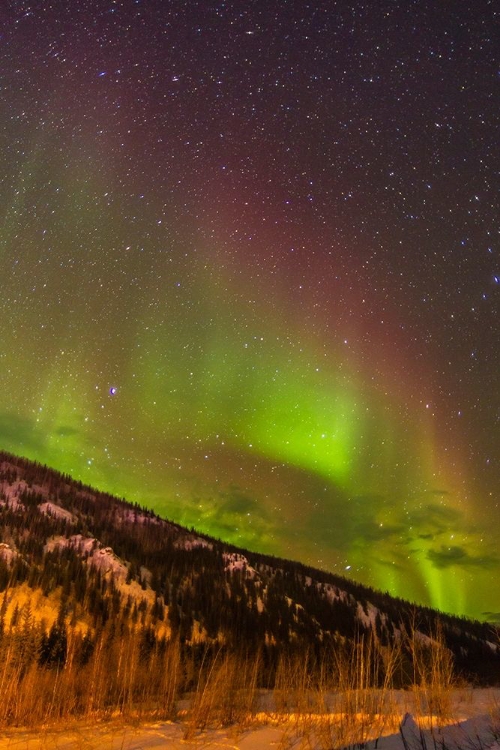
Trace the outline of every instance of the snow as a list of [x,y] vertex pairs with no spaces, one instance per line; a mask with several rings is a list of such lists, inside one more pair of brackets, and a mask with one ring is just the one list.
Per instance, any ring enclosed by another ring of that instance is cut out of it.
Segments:
[[126,579],[128,572],[128,566],[118,558],[110,547],[96,547],[91,553],[87,559],[88,563],[93,565],[105,573],[112,573],[117,581],[124,580]]
[[87,555],[87,563],[91,564],[98,568],[105,573],[111,572],[117,580],[124,580],[128,573],[128,566],[116,556],[111,547],[104,547],[92,537],[84,537],[80,534],[68,538],[60,536],[54,537],[48,541],[45,547],[48,552],[58,547],[71,546],[79,550],[82,555]]
[[127,508],[124,508],[120,513],[122,521],[126,523],[153,524],[159,525],[165,523],[165,522],[158,518],[154,516],[145,514],[145,513]]
[[247,558],[243,555],[239,553],[223,553],[222,557],[225,563],[225,570],[230,572],[239,571],[244,571],[247,578],[253,579],[257,574],[256,570],[250,565]]
[[19,469],[16,465],[12,463],[7,461],[3,461],[0,465],[0,471],[5,472],[10,471],[8,472],[13,472],[17,477],[19,474]]
[[[128,575],[128,566],[116,555],[111,547],[105,547],[93,537],[86,537],[78,534],[67,538],[62,536],[52,537],[45,545],[45,551],[51,551],[58,547],[71,546],[78,550],[82,557],[86,557],[86,563],[99,568],[104,575],[112,575],[116,586],[125,596],[131,595],[134,600],[146,599],[151,606],[155,598],[154,592],[150,589],[144,590],[140,584],[134,580],[129,583],[125,582]],[[151,573],[146,567],[141,567],[140,572],[142,578],[149,584]]]
[[0,499],[0,505],[7,505],[15,510],[19,509],[24,511],[25,507],[19,498],[23,492],[27,492],[32,495],[38,495],[48,498],[49,495],[47,487],[40,485],[30,485],[24,480],[17,480],[10,482],[4,480],[0,482],[0,496],[6,499]]
[[77,521],[76,517],[69,511],[51,502],[46,502],[38,506],[38,510],[44,514],[61,519],[66,520],[72,523],[76,523]]
[[[330,584],[323,585],[323,589],[326,597],[329,602],[332,602],[337,600],[346,601],[350,598],[346,591],[338,589]],[[317,588],[320,589],[322,588],[322,584],[317,582]]]
[[[153,748],[168,748],[172,750],[182,750],[209,747],[219,750],[280,750],[278,748],[320,750],[334,746],[334,729],[330,743],[325,744],[326,734],[320,734],[321,728],[331,726],[331,716],[278,714],[268,704],[267,709],[256,715],[245,726],[214,729],[197,732],[191,740],[186,738],[187,716],[175,722],[161,721],[127,723],[117,720],[88,724],[76,722],[65,728],[45,728],[39,732],[16,729],[0,731],[0,749],[28,747],[32,750],[42,750],[48,747],[56,747],[60,750],[76,750],[82,747],[92,750],[149,750]],[[364,743],[365,750],[430,750],[434,748],[445,750],[500,750],[498,739],[500,690],[473,690],[466,688],[454,691],[450,719],[438,725],[435,717],[421,717],[418,721],[411,712],[411,691],[398,693],[394,705],[394,714],[387,717],[381,736],[377,738],[376,733]],[[268,703],[272,696],[267,693],[263,698]]]
[[191,550],[197,548],[204,548],[212,550],[214,546],[206,540],[199,537],[193,537],[195,538],[180,539],[174,543],[175,547],[180,549]]
[[14,558],[17,557],[17,552],[8,544],[3,541],[0,545],[0,557],[7,563],[11,563]]
[[379,614],[379,610],[368,602],[366,606],[367,612],[366,612],[362,605],[358,601],[357,610],[357,617],[362,623],[364,627],[371,627],[373,630],[375,627],[375,623],[377,614]]
[[19,499],[20,495],[25,491],[31,489],[24,480],[17,480],[11,483],[4,481],[0,483],[0,493],[5,499],[0,501],[0,505],[6,505],[15,510],[19,509],[22,510],[25,506]]
[[98,543],[94,537],[84,537],[81,533],[68,538],[61,536],[53,537],[46,542],[45,549],[47,551],[52,551],[59,546],[74,546],[82,555],[90,554],[94,546]]

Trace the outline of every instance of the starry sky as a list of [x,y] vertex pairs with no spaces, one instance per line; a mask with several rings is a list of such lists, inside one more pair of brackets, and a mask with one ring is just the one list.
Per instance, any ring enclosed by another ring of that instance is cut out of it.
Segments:
[[4,0],[0,12],[0,447],[44,463],[180,522],[239,545],[302,561],[447,612],[500,619],[500,525],[499,148],[499,15],[492,0],[359,0],[244,0]]

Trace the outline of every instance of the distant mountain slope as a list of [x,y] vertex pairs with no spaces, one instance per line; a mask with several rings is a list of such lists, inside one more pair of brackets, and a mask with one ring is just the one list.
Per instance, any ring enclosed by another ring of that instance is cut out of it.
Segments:
[[[293,562],[242,550],[162,519],[149,510],[97,491],[46,467],[0,451],[0,637],[5,639],[32,628],[38,633],[33,658],[45,664],[61,664],[68,660],[70,631],[76,652],[95,649],[103,632],[112,632],[112,637],[138,630],[149,646],[176,641],[184,649],[217,644],[227,650],[260,651],[268,661],[268,674],[280,653],[316,653],[318,661],[325,652],[347,642],[374,636],[380,652],[416,632],[422,644],[432,641],[438,631],[453,654],[457,669],[468,678],[485,682],[498,680],[500,661],[497,632],[489,625],[443,614],[402,601],[334,575]],[[404,659],[404,647],[398,675],[400,684],[411,679],[409,661]]]

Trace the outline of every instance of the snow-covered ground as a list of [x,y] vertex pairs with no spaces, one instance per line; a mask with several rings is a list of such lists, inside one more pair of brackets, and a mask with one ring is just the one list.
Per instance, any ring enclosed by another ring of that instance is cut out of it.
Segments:
[[41,513],[65,520],[71,523],[76,523],[77,519],[71,512],[54,503],[49,502],[38,505],[38,509]]
[[[321,723],[319,717],[312,714],[303,714],[299,717],[280,715],[270,710],[258,714],[248,726],[209,730],[188,736],[186,722],[149,722],[130,725],[115,721],[76,724],[59,729],[47,728],[31,732],[19,729],[0,732],[0,750],[47,750],[52,747],[61,750],[148,750],[153,747],[174,750],[210,748],[214,750],[303,750],[332,750],[339,747],[335,742],[335,731],[325,732],[328,721]],[[394,702],[395,713],[384,722],[384,729],[363,745],[366,750],[500,750],[497,739],[500,726],[500,690],[474,690],[466,688],[454,691],[449,717],[442,727],[431,717],[424,717],[417,723],[407,708],[412,706],[411,694],[398,693]],[[347,750],[359,750],[359,746],[350,743]]]

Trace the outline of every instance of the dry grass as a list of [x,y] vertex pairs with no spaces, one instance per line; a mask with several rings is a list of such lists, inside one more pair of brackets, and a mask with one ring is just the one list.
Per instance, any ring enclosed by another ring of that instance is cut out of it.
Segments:
[[[451,692],[454,682],[452,659],[438,627],[431,638],[423,639],[412,632],[390,646],[383,646],[373,632],[352,642],[341,642],[319,661],[316,653],[283,654],[276,666],[272,704],[265,710],[259,688],[265,671],[262,658],[258,654],[229,652],[224,648],[207,647],[202,658],[183,658],[180,644],[176,640],[145,649],[144,641],[136,630],[114,637],[105,632],[96,641],[94,651],[84,665],[77,659],[81,649],[81,633],[70,633],[65,663],[58,667],[42,667],[32,660],[26,668],[26,655],[37,645],[30,642],[27,631],[16,639],[10,639],[0,654],[0,727],[61,725],[76,720],[119,718],[126,722],[165,719],[180,721],[184,740],[194,741],[208,730],[229,727],[235,735],[262,721],[282,725],[283,731],[282,748],[297,746],[324,749],[357,747],[386,734],[395,732],[402,715],[393,683],[402,670],[403,652],[410,657],[414,680],[410,693],[413,714],[424,723],[424,717],[431,717],[431,726],[445,722],[451,717]],[[499,717],[500,711],[495,706],[494,716]]]
[[260,668],[260,660],[258,656],[242,658],[232,654],[223,654],[220,648],[209,664],[203,660],[199,670],[197,688],[191,699],[184,723],[184,739],[192,739],[200,731],[207,729],[231,726],[243,729],[253,722],[257,711],[258,683]]

